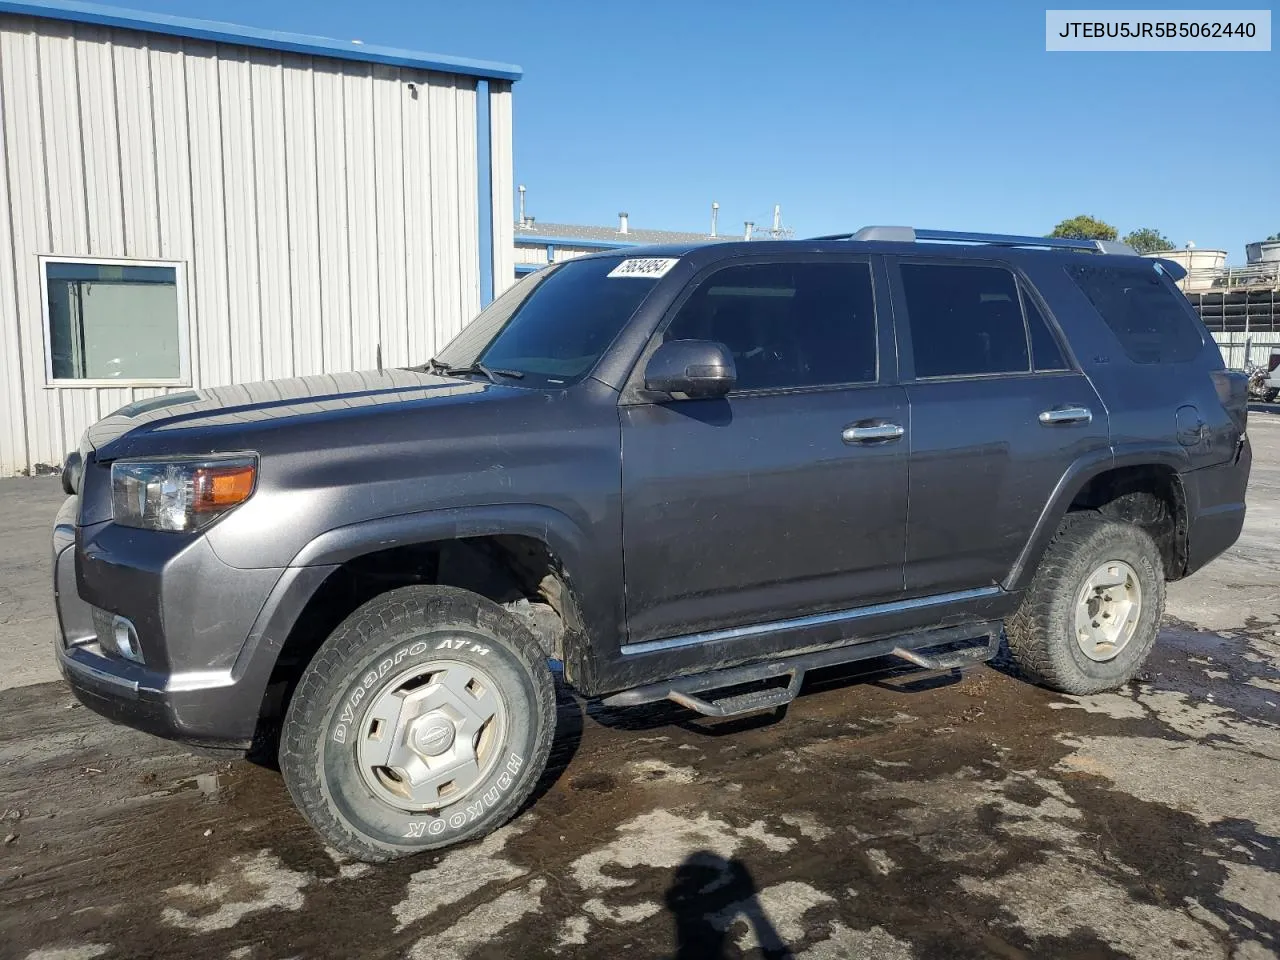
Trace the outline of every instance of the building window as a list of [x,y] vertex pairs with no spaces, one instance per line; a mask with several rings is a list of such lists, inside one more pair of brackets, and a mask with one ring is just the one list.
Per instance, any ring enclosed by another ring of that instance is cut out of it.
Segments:
[[58,385],[181,385],[189,383],[183,264],[173,262],[49,257],[39,260],[45,292],[48,383]]

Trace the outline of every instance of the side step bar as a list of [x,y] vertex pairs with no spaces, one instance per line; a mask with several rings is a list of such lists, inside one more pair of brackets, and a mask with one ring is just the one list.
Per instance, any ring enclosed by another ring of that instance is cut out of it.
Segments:
[[[998,653],[1003,622],[993,621],[877,640],[858,642],[764,662],[672,679],[635,688],[611,695],[602,701],[607,707],[630,707],[667,699],[703,715],[720,718],[738,716],[777,708],[793,701],[800,691],[806,671],[886,656],[893,656],[929,670],[947,670],[967,666],[992,659]],[[783,677],[788,677],[786,685],[713,698],[699,695]],[[932,648],[959,643],[971,644],[959,649],[930,653]]]

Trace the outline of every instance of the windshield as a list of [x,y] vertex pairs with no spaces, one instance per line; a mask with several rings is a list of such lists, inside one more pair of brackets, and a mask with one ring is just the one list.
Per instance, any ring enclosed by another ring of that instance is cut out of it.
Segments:
[[491,370],[518,371],[530,385],[569,386],[586,376],[657,283],[657,277],[637,275],[609,276],[623,258],[608,257],[573,261],[533,274],[517,283],[487,308],[438,354],[436,361],[450,368],[467,368],[479,363]]

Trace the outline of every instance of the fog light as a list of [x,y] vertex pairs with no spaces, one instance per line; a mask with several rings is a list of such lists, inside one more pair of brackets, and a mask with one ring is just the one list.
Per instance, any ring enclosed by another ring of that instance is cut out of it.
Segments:
[[128,619],[117,615],[112,618],[112,634],[115,645],[120,655],[130,660],[140,663],[144,663],[144,657],[138,639],[135,627]]

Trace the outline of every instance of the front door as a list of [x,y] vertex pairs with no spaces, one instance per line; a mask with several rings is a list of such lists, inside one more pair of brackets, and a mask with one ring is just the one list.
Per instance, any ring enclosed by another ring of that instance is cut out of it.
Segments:
[[1028,285],[1003,264],[973,260],[942,261],[902,259],[893,264],[895,317],[910,409],[910,511],[905,570],[906,590],[912,595],[931,595],[992,586],[1005,580],[1060,479],[1076,459],[1109,446],[1108,415],[1088,379],[1075,367],[1042,303]]
[[636,643],[888,601],[901,596],[907,501],[906,397],[881,344],[892,344],[892,331],[877,324],[876,293],[885,287],[873,283],[873,263],[866,257],[735,262],[693,281],[661,338],[717,340],[728,346],[735,358],[739,384],[726,398],[626,404],[620,407],[623,456],[623,533],[629,643]]

